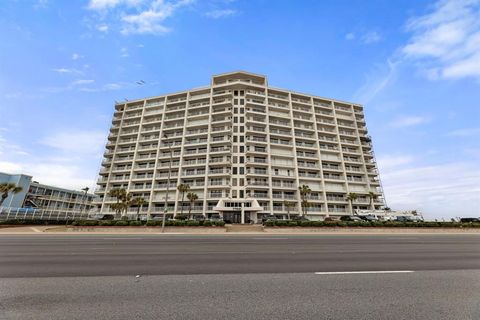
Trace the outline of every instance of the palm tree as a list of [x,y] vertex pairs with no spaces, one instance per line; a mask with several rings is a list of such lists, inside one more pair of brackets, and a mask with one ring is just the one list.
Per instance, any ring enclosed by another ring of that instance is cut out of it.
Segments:
[[368,194],[369,199],[370,197],[370,204],[371,210],[375,210],[374,204],[374,200],[378,199],[377,198],[377,194],[371,191]]
[[13,183],[4,183],[0,184],[0,191],[1,195],[0,202],[0,208],[4,202],[9,195],[11,193],[16,194],[22,191],[23,189],[22,187],[18,186]]
[[346,200],[349,201],[352,215],[354,214],[353,205],[353,203],[358,197],[359,196],[355,193],[348,193],[346,197]]
[[283,203],[287,211],[287,217],[289,221],[290,219],[290,212],[291,208],[295,207],[295,203],[293,202],[289,202],[291,201],[284,200],[284,202]]
[[302,185],[299,189],[300,194],[301,198],[301,203],[303,215],[305,217],[307,213],[307,209],[309,204],[307,198],[308,196],[312,191],[308,185]]
[[124,203],[127,196],[127,191],[123,188],[114,188],[109,191],[108,195],[111,197],[115,197],[117,201],[116,203],[111,205],[110,207],[116,212],[116,216],[121,215],[122,212],[124,208]]
[[187,184],[181,184],[177,186],[177,190],[182,193],[182,197],[181,212],[182,217],[183,215],[183,204],[186,191],[187,193],[190,189],[190,186]]
[[198,200],[198,195],[192,192],[190,192],[187,194],[187,198],[190,202],[188,217],[190,218],[191,211],[194,203],[195,203],[196,200]]
[[137,206],[136,221],[140,220],[139,219],[139,215],[141,208],[142,210],[143,205],[147,204],[147,201],[143,198],[139,197],[135,197],[137,198],[133,198],[130,202],[130,206],[131,205]]

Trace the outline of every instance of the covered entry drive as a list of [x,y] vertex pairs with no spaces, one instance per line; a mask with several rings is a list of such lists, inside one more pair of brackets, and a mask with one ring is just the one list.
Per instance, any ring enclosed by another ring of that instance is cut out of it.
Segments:
[[239,223],[243,224],[248,223],[257,223],[257,213],[264,210],[258,203],[256,199],[231,199],[225,200],[221,199],[217,204],[218,205],[212,209],[217,211],[226,223]]

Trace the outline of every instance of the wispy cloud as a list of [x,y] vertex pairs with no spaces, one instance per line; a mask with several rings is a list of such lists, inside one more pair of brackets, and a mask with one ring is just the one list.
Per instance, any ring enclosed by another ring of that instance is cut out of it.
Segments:
[[220,9],[218,10],[214,10],[210,11],[205,14],[206,16],[215,19],[222,18],[236,15],[238,13],[236,10],[230,9]]
[[375,70],[373,73],[366,76],[365,84],[355,93],[353,99],[362,103],[366,104],[371,102],[378,95],[395,79],[397,68],[400,62],[396,61],[387,60],[386,66],[377,67],[378,70]]
[[346,34],[345,37],[346,40],[354,40],[356,37],[355,33],[351,32],[350,32]]
[[480,192],[480,169],[479,165],[471,162],[453,162],[434,165],[420,166],[413,163],[407,167],[403,164],[383,169],[381,167],[382,181],[388,203],[391,208],[401,210],[408,210],[417,209],[424,213],[427,218],[462,216],[479,216],[478,206],[472,205],[480,200],[479,196]]
[[91,84],[95,82],[94,80],[90,79],[80,79],[78,80],[77,80],[73,82],[72,81],[72,85],[76,86],[77,85],[82,85]]
[[447,134],[448,136],[461,137],[480,137],[480,128],[463,128],[465,129],[460,129],[452,131]]
[[83,58],[83,56],[77,53],[73,53],[71,59],[73,60],[77,60],[81,58]]
[[392,127],[397,128],[401,128],[414,126],[427,123],[431,121],[429,117],[421,116],[402,116],[395,119],[391,122],[388,124]]
[[96,26],[96,29],[101,32],[104,33],[108,32],[109,30],[109,26],[107,24],[103,23],[101,24]]
[[455,79],[469,77],[480,78],[480,0],[443,0],[436,3],[431,13],[411,19],[407,25],[407,31],[412,32],[412,37],[401,50],[407,58],[417,60],[424,69],[424,73],[431,79]]
[[129,57],[128,49],[126,47],[122,47],[124,48],[121,48],[120,52],[120,56],[124,58]]
[[90,0],[88,5],[88,9],[95,10],[105,10],[112,9],[118,6],[123,5],[132,6],[134,7],[140,5],[145,0]]
[[53,71],[58,73],[61,74],[73,74],[82,75],[83,73],[83,71],[75,69],[70,68],[66,68],[62,67],[63,68],[56,68],[52,69]]
[[374,31],[369,31],[371,32],[368,32],[361,37],[361,41],[365,44],[372,44],[380,41],[382,38],[378,32]]

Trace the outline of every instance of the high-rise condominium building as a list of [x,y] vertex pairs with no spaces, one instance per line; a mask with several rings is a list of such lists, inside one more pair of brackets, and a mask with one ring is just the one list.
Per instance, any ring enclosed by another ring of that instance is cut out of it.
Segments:
[[[238,223],[257,221],[264,215],[275,215],[279,218],[302,214],[302,195],[298,189],[305,184],[312,191],[306,195],[308,204],[304,206],[310,219],[350,214],[352,210],[347,195],[354,192],[357,196],[353,201],[353,209],[379,209],[385,204],[370,138],[367,132],[362,105],[269,87],[265,76],[244,72],[234,72],[213,76],[210,86],[191,90],[116,104],[112,124],[96,192],[100,197],[97,204],[102,213],[114,212],[109,206],[117,200],[107,194],[114,188],[124,188],[134,196],[143,198],[149,203],[143,207],[142,214],[162,215],[165,209],[169,215],[191,212],[196,215],[220,215],[227,221]],[[186,194],[176,190],[179,184],[186,184],[199,198],[191,203]],[[131,214],[137,209],[131,208]]]

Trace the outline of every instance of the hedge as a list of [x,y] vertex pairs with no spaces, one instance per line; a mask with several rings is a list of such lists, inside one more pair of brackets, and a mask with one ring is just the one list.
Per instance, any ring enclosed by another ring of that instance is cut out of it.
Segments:
[[353,227],[357,228],[366,227],[376,227],[399,228],[405,227],[414,228],[480,228],[480,223],[471,223],[449,222],[407,222],[385,221],[373,221],[369,222],[367,221],[363,222],[341,221],[302,221],[274,220],[267,221],[263,225],[270,227],[321,227]]

